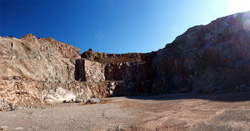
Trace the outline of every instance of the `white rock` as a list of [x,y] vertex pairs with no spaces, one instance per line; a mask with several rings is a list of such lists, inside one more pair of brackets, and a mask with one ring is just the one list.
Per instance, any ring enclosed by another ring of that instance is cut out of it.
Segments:
[[0,130],[5,131],[8,129],[7,125],[3,126],[0,128]]

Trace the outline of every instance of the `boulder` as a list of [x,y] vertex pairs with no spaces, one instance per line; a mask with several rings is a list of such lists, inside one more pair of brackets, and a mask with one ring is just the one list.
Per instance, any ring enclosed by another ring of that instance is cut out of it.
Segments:
[[88,102],[91,104],[95,104],[100,103],[103,101],[99,98],[91,98],[91,100],[90,98]]

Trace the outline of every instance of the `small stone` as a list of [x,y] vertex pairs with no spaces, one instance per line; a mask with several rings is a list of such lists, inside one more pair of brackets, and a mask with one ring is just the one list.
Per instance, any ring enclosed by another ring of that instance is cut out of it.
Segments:
[[110,82],[110,84],[112,87],[115,83],[116,82]]
[[6,131],[8,127],[7,126],[6,124],[4,127],[3,125],[0,129],[2,131]]
[[83,103],[84,101],[84,99],[80,98],[76,98],[75,103]]
[[117,125],[116,131],[125,131],[125,129],[123,127],[119,125],[118,127]]
[[14,129],[18,130],[24,130],[24,128],[22,127],[18,127]]
[[112,96],[114,92],[111,90],[110,89],[109,94]]
[[96,104],[101,102],[102,100],[98,98],[91,98],[91,100],[90,98],[88,102],[91,104]]
[[116,86],[115,87],[114,85],[110,87],[111,90],[115,90]]

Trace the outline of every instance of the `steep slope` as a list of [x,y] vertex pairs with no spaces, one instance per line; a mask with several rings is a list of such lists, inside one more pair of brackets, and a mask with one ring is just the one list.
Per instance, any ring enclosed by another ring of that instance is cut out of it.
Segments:
[[155,52],[144,54],[138,54],[134,53],[126,54],[110,54],[91,52],[84,52],[81,57],[87,59],[94,61],[100,62],[105,64],[105,77],[111,80],[121,80],[125,81],[125,85],[122,90],[120,89],[116,91],[120,92],[129,91],[129,94],[133,94],[149,92],[157,94],[166,92],[170,93],[177,92],[203,92],[226,91],[245,91],[250,90],[250,71],[250,55],[249,51],[250,47],[250,12],[240,13],[220,18],[207,25],[196,26],[189,29],[183,34],[179,36],[171,43],[166,45],[166,47]]
[[100,83],[93,83],[79,82],[75,80],[75,61],[80,58],[80,50],[68,44],[63,43],[50,38],[36,38],[33,34],[29,34],[19,39],[11,37],[12,38],[0,38],[0,110],[11,110],[29,107],[40,107],[49,104],[55,104],[63,102],[86,102],[92,97],[105,97],[107,94],[105,88],[109,84],[104,82]]
[[179,36],[171,43],[166,45],[166,47],[155,52],[145,53],[110,54],[88,51],[81,54],[78,48],[72,46],[55,40],[51,38],[37,38],[31,34],[26,35],[20,39],[12,38],[0,38],[0,109],[11,110],[26,107],[39,107],[48,104],[54,104],[64,102],[86,102],[93,98],[113,96],[123,96],[155,93],[153,94],[168,93],[185,92],[250,91],[250,12],[245,12],[224,17],[216,20],[207,25],[196,26],[189,29],[183,34]]
[[182,35],[176,38],[173,43],[169,44],[163,49],[157,52],[157,57],[154,61],[156,68],[157,75],[155,88],[158,90],[162,86],[162,90],[173,91],[180,90],[185,92],[188,91],[198,91],[209,92],[218,90],[225,91],[249,90],[250,84],[249,82],[250,78],[250,52],[249,54],[250,46],[250,27],[249,23],[250,17],[250,12],[246,12],[232,15],[218,19],[205,26],[197,26],[189,29]]
[[0,78],[7,80],[8,79],[17,79],[22,78],[31,79],[37,81],[59,81],[63,82],[69,80],[74,80],[74,59],[80,58],[80,51],[79,49],[55,40],[51,38],[44,38],[38,39],[34,36],[32,34],[28,34],[20,39],[12,38],[0,38],[0,45],[1,53],[0,57],[1,61],[0,66]]

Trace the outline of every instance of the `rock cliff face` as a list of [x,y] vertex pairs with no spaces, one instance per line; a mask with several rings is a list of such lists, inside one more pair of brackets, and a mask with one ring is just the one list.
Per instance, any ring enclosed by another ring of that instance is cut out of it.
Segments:
[[[80,51],[79,49],[72,46],[55,40],[51,38],[36,38],[33,34],[29,34],[19,39],[13,38],[0,38],[0,110],[10,110],[28,107],[40,107],[49,104],[56,104],[62,102],[86,102],[93,97],[106,97],[108,93],[108,83],[104,82],[100,83],[92,83],[99,81],[93,78],[90,79],[92,72],[86,72],[86,82],[78,82],[75,76],[76,72],[76,60],[81,58]],[[89,65],[87,63],[85,68],[87,69]],[[97,70],[101,71],[100,67],[98,66]],[[96,66],[98,63],[93,62]]]
[[[218,19],[205,26],[197,26],[189,29],[182,35],[176,38],[171,44],[167,44],[165,48],[158,51],[157,53],[157,57],[154,61],[156,69],[157,75],[154,89],[158,90],[160,91],[184,91],[182,92],[199,91],[206,92],[223,91],[249,90],[250,84],[249,82],[250,78],[250,56],[249,52],[250,46],[250,28],[249,22],[250,16],[250,12],[249,12],[232,15]],[[160,86],[162,89],[159,90]]]
[[155,52],[144,54],[138,54],[134,53],[126,54],[110,54],[91,52],[84,52],[81,56],[92,61],[96,61],[105,64],[105,78],[109,80],[118,81],[124,81],[125,85],[116,92],[123,95],[125,91],[129,94],[147,93],[148,92],[157,94],[166,92],[170,93],[179,92],[203,92],[226,91],[245,91],[250,89],[250,57],[249,53],[250,45],[250,12],[231,15],[218,19],[205,26],[196,26],[189,29],[183,34],[179,36],[171,43],[166,45],[166,47]]
[[1,59],[0,66],[0,77],[5,80],[12,79],[22,78],[29,79],[37,81],[57,81],[64,82],[68,80],[74,80],[74,76],[75,66],[74,59],[80,58],[80,52],[78,48],[73,47],[70,45],[59,42],[51,38],[44,38],[38,39],[34,36],[32,34],[28,34],[20,39],[12,38],[0,38],[0,47],[1,51],[0,58]]
[[[152,60],[156,57],[157,53],[155,52],[147,53],[143,53],[139,54],[139,53],[117,54],[110,54],[88,51],[81,54],[82,58],[97,62],[103,65],[104,69],[106,69],[102,73],[105,77],[106,82],[107,81],[111,81],[116,84],[113,85],[114,89],[112,96],[113,95],[117,96],[126,95],[135,95],[143,93],[152,93],[152,91],[153,81],[156,75],[153,66]],[[93,71],[95,67],[91,66]],[[98,77],[97,74],[96,77]]]
[[26,35],[20,39],[12,38],[0,38],[0,109],[10,110],[19,108],[30,107],[37,107],[49,104],[54,104],[62,102],[86,102],[93,98],[127,95],[135,95],[149,93],[159,94],[164,93],[187,92],[204,92],[227,91],[250,91],[250,12],[246,12],[232,15],[218,19],[205,26],[196,26],[189,29],[183,34],[179,36],[171,43],[166,45],[166,47],[155,52],[145,53],[110,54],[88,51],[81,54],[78,48],[72,46],[55,40],[51,38],[37,38],[31,34]]
[[76,80],[80,81],[84,81],[92,83],[96,82],[100,82],[105,81],[104,70],[104,65],[100,63],[96,62],[92,62],[88,60],[83,59],[80,59],[76,60],[76,69],[75,76]]

